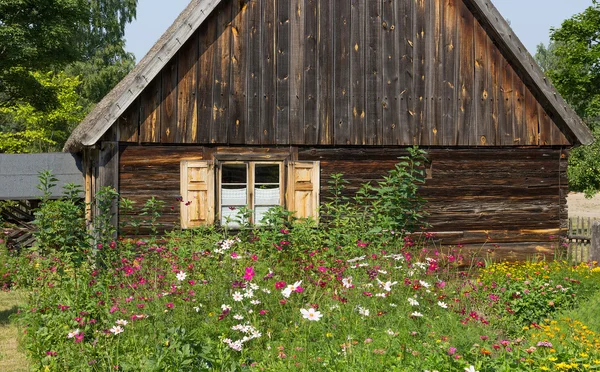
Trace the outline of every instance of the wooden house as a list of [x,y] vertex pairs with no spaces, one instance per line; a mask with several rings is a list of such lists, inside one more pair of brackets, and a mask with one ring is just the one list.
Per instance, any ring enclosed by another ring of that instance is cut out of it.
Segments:
[[232,208],[246,205],[255,211],[256,220],[273,205],[285,205],[299,216],[316,216],[318,204],[323,200],[329,175],[341,171],[354,189],[366,181],[380,179],[413,144],[429,151],[428,178],[420,193],[429,201],[430,223],[444,244],[462,243],[466,249],[479,248],[488,240],[500,246],[501,256],[520,259],[535,253],[550,253],[567,226],[567,162],[570,147],[592,142],[592,134],[551,85],[490,0],[193,0],[133,71],[104,98],[73,133],[64,150],[84,153],[88,201],[99,187],[109,185],[140,205],[153,195],[167,202],[160,222],[168,228],[188,228],[225,221]]

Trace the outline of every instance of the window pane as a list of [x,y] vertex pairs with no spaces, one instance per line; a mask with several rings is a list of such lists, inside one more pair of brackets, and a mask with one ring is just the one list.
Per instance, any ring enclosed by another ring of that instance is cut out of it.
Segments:
[[243,183],[243,184],[247,183],[247,169],[246,164],[222,164],[222,183]]
[[280,205],[280,187],[277,185],[264,185],[262,186],[258,186],[255,190],[255,205]]
[[254,210],[254,222],[255,224],[259,224],[261,223],[264,216],[273,206],[256,206]]
[[279,165],[275,164],[265,164],[255,163],[255,183],[259,184],[262,183],[274,183],[278,184],[280,182],[279,175]]
[[241,226],[240,222],[242,217],[239,214],[239,208],[223,207],[221,209],[221,226],[227,226],[230,228],[240,228]]
[[223,185],[221,192],[221,205],[226,206],[243,206],[247,205],[247,188],[234,185]]

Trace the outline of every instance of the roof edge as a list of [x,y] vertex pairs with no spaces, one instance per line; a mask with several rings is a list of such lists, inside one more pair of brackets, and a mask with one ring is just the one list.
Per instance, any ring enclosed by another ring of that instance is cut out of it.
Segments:
[[94,108],[75,129],[71,134],[63,148],[63,152],[80,152],[84,147],[94,145],[108,130],[175,55],[212,12],[223,0],[192,0],[171,25],[130,73],[113,88]]
[[505,56],[525,83],[531,90],[535,97],[572,144],[579,144],[588,145],[594,143],[594,138],[592,132],[578,115],[566,102],[550,82],[530,53],[515,34],[506,20],[500,13],[490,0],[463,0],[486,30],[500,45]]

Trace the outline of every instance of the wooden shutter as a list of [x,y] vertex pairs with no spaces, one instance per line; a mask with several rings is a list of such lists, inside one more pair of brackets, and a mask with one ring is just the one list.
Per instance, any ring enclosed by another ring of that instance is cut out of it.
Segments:
[[287,202],[287,209],[295,212],[295,217],[300,218],[304,218],[311,217],[318,221],[319,192],[320,188],[320,162],[296,161],[288,163],[288,179]]
[[214,166],[212,162],[206,161],[181,161],[181,194],[183,201],[181,204],[181,222],[182,228],[193,228],[214,223],[214,200],[215,196],[214,189]]

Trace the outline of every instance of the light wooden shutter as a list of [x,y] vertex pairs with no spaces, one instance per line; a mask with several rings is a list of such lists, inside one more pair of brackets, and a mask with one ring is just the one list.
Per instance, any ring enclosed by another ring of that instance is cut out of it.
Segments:
[[181,205],[181,222],[182,228],[193,228],[214,223],[214,200],[215,196],[214,183],[214,166],[212,162],[208,161],[181,161],[181,195],[183,198]]
[[311,217],[318,221],[319,192],[320,188],[320,162],[296,161],[288,163],[288,179],[287,202],[287,209],[295,212],[294,216],[298,218],[304,218]]

